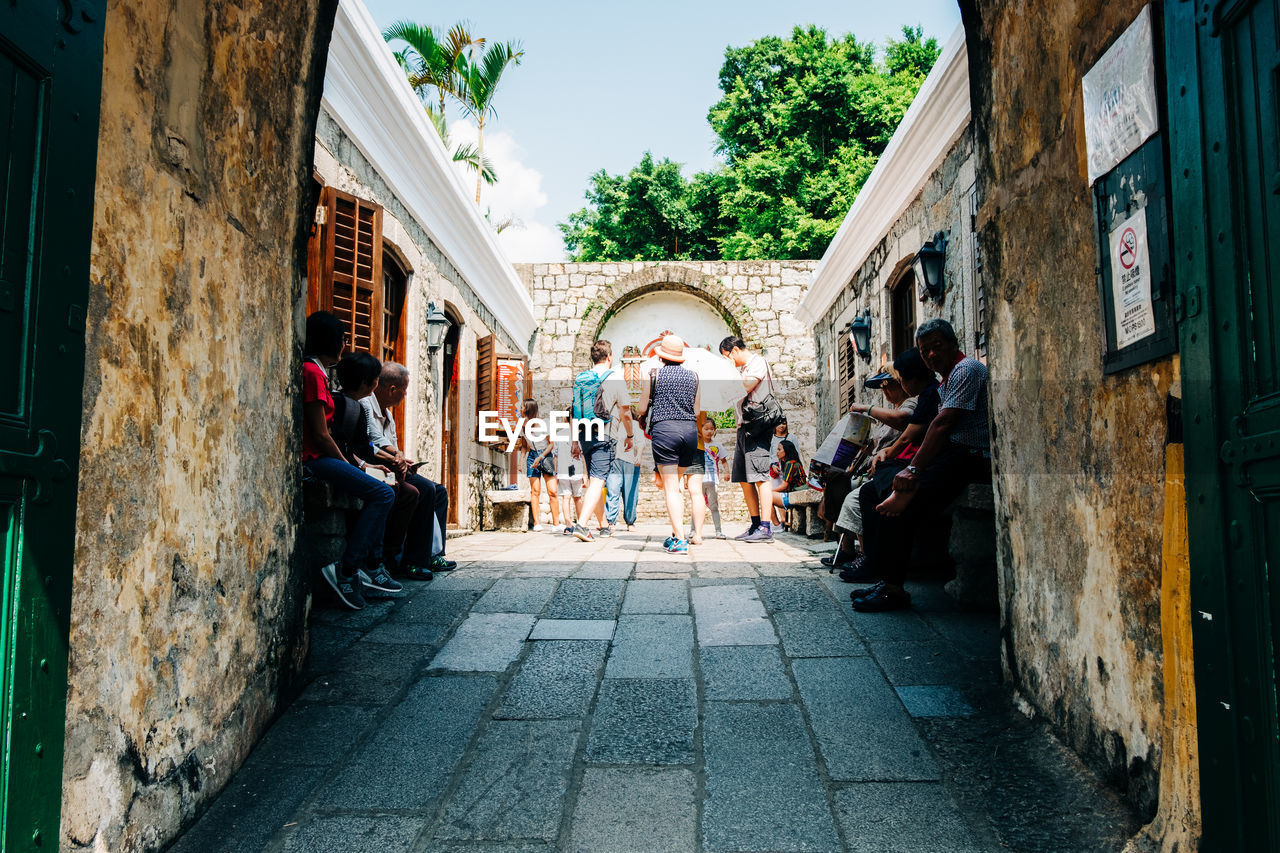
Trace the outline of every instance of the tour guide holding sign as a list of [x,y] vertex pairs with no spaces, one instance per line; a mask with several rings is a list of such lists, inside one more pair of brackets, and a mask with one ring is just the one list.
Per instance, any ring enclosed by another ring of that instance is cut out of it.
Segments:
[[878,487],[864,487],[858,494],[861,501],[865,558],[860,573],[867,579],[880,579],[876,585],[850,593],[854,609],[860,611],[884,611],[904,608],[910,605],[910,596],[903,587],[908,560],[902,553],[914,522],[940,511],[953,501],[969,483],[990,481],[990,460],[987,391],[989,375],[986,366],[961,352],[954,329],[945,320],[933,319],[919,326],[916,343],[928,367],[942,376],[940,407],[911,463],[894,478],[890,494],[883,494]]
[[[573,418],[589,418],[598,413],[605,413],[604,435],[590,438],[576,434],[573,454],[576,458],[580,453],[584,460],[589,480],[577,521],[573,526],[573,536],[586,543],[593,540],[592,534],[581,522],[593,514],[600,503],[604,486],[615,458],[618,444],[630,451],[634,444],[634,427],[629,402],[629,393],[621,372],[611,368],[612,348],[609,341],[598,340],[591,345],[590,356],[594,366],[575,377]],[[599,536],[611,536],[613,531],[607,526],[599,529]],[[600,405],[596,405],[596,397],[600,396]],[[581,411],[580,401],[587,409]]]

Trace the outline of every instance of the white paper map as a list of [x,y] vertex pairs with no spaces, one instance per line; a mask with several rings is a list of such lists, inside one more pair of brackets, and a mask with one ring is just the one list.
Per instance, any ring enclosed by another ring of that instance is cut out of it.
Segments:
[[1115,348],[1119,350],[1155,334],[1156,330],[1151,295],[1151,274],[1148,249],[1146,212],[1144,208],[1118,224],[1110,233],[1109,238],[1115,324]]

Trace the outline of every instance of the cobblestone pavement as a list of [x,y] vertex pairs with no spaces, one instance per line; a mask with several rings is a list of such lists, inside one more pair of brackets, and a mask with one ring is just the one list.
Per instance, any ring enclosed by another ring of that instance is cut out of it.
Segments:
[[844,585],[820,566],[812,549],[832,547],[785,535],[771,546],[710,540],[687,557],[664,553],[662,528],[647,526],[590,544],[553,534],[477,534],[450,542],[459,570],[354,614],[321,608],[315,613],[310,681],[205,815],[172,849],[180,851],[590,851],[844,851],[1118,850],[1137,827],[1134,816],[1040,725],[1021,716],[999,684],[997,618],[955,610],[938,584],[913,584],[914,610],[889,614],[854,614]]

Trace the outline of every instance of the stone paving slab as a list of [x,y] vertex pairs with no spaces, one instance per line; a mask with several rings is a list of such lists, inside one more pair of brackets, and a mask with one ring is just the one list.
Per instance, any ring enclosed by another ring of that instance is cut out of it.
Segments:
[[540,840],[552,843],[557,837],[567,794],[579,729],[578,721],[494,721],[484,731],[434,833],[434,838],[464,840]]
[[450,624],[402,622],[387,621],[375,627],[366,635],[365,640],[369,642],[402,645],[414,645],[437,646],[441,644],[449,632]]
[[838,781],[934,781],[940,778],[940,770],[898,697],[870,658],[815,658],[792,661],[792,670],[830,777]]
[[510,613],[480,613],[468,616],[445,646],[431,661],[431,668],[461,671],[481,671],[502,672],[518,657],[535,620],[533,615]]
[[508,687],[495,717],[510,719],[570,719],[584,717],[595,694],[609,646],[608,642],[544,641],[535,644]]
[[711,646],[700,649],[700,666],[706,700],[788,700],[795,694],[777,646]]
[[[890,683],[896,686],[919,685],[963,684],[982,678],[982,668],[972,660],[959,654],[951,644],[940,639],[921,642],[881,642],[876,645],[875,655]],[[990,682],[998,678],[997,670],[988,661],[987,668]]]
[[472,608],[472,613],[525,613],[538,614],[543,610],[555,591],[556,580],[549,578],[503,578],[496,581]]
[[415,596],[389,615],[388,621],[396,623],[417,623],[450,625],[465,615],[481,593],[474,589],[443,589],[435,587],[435,583],[443,583],[445,578],[433,583],[432,587]]
[[615,764],[691,764],[694,760],[694,741],[698,718],[695,683],[690,679],[640,679],[606,680],[601,685],[587,747],[587,760],[592,763]]
[[634,567],[634,559],[623,562],[595,560],[589,561],[570,576],[575,579],[605,579],[624,580],[630,577]]
[[434,646],[419,646],[373,642],[361,640],[350,647],[333,665],[330,671],[318,677],[308,685],[298,699],[303,702],[330,703],[373,706],[385,705],[396,697],[410,678],[434,650]]
[[895,689],[911,717],[946,717],[971,716],[977,713],[965,698],[962,692],[953,687],[933,685],[923,686],[903,686]]
[[868,654],[866,647],[854,633],[847,620],[839,613],[832,611],[818,611],[798,613],[776,613],[774,618],[786,655],[793,658],[808,657],[841,657],[860,656]]
[[588,768],[585,773],[573,818],[568,852],[573,853],[694,853],[697,849],[696,781],[693,773],[684,769],[644,769]]
[[297,767],[327,767],[344,756],[334,749],[332,744],[359,739],[369,727],[375,716],[375,709],[354,705],[327,705],[296,703],[275,722],[255,748],[249,760],[264,766],[290,768]]
[[619,617],[608,666],[604,676],[609,679],[630,678],[693,678],[693,624],[689,616],[636,615]]
[[681,581],[651,580],[636,580],[628,583],[622,610],[622,614],[664,614],[683,615],[689,613],[689,596],[688,585]]
[[319,767],[293,767],[285,771],[272,763],[256,761],[252,758],[238,771],[199,822],[182,836],[169,850],[173,853],[236,853],[262,849],[321,781],[326,770]]
[[491,676],[471,676],[443,675],[421,679],[342,769],[321,791],[317,800],[321,806],[346,809],[433,809],[480,722],[481,715],[497,691],[497,679]]
[[697,638],[700,646],[719,645],[748,645],[777,644],[778,638],[766,614],[754,585],[741,584],[694,588],[691,593],[697,624]]
[[988,848],[977,843],[957,807],[948,797],[941,784],[918,783],[864,783],[835,793],[835,810],[851,853],[917,853],[928,850],[952,853],[980,853]]
[[428,822],[427,817],[417,817],[382,815],[370,817],[344,815],[318,818],[303,825],[287,839],[283,848],[286,853],[331,853],[340,849],[346,853],[384,853],[395,850],[409,850]]
[[839,607],[820,582],[809,578],[794,578],[762,577],[758,582],[763,602],[771,614],[801,612],[838,613]]
[[529,636],[529,640],[611,640],[617,623],[612,620],[582,620],[540,619],[535,625]]
[[791,704],[761,705],[708,702],[702,743],[706,770],[706,796],[702,819],[703,846],[706,851],[838,851],[841,847],[800,708]]
[[561,583],[545,614],[549,618],[560,619],[611,620],[617,617],[619,604],[623,595],[625,582],[621,580],[595,579],[576,579],[570,578]]
[[434,579],[431,583],[432,592],[437,593],[443,591],[482,591],[487,589],[495,582],[493,578],[479,574],[473,569],[466,569],[460,564],[459,569],[452,572],[436,574]]

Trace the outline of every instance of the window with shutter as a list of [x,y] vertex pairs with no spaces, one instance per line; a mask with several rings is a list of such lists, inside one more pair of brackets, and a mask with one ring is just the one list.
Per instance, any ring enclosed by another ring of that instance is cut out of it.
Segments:
[[851,339],[846,327],[840,331],[837,343],[838,361],[838,375],[842,413],[855,401],[856,385],[854,381],[855,369],[855,353]]
[[893,354],[894,358],[915,345],[917,287],[914,273],[909,271],[895,283],[892,292],[892,334]]
[[[325,186],[321,191],[308,248],[308,312],[327,309],[342,319],[347,328],[349,350],[367,352],[382,359],[384,340],[384,284],[382,272],[382,209],[379,205]],[[316,275],[312,273],[313,264],[317,269]]]
[[496,366],[496,339],[492,334],[477,339],[476,396],[477,413],[484,411],[491,411],[495,410],[494,399],[494,382]]

